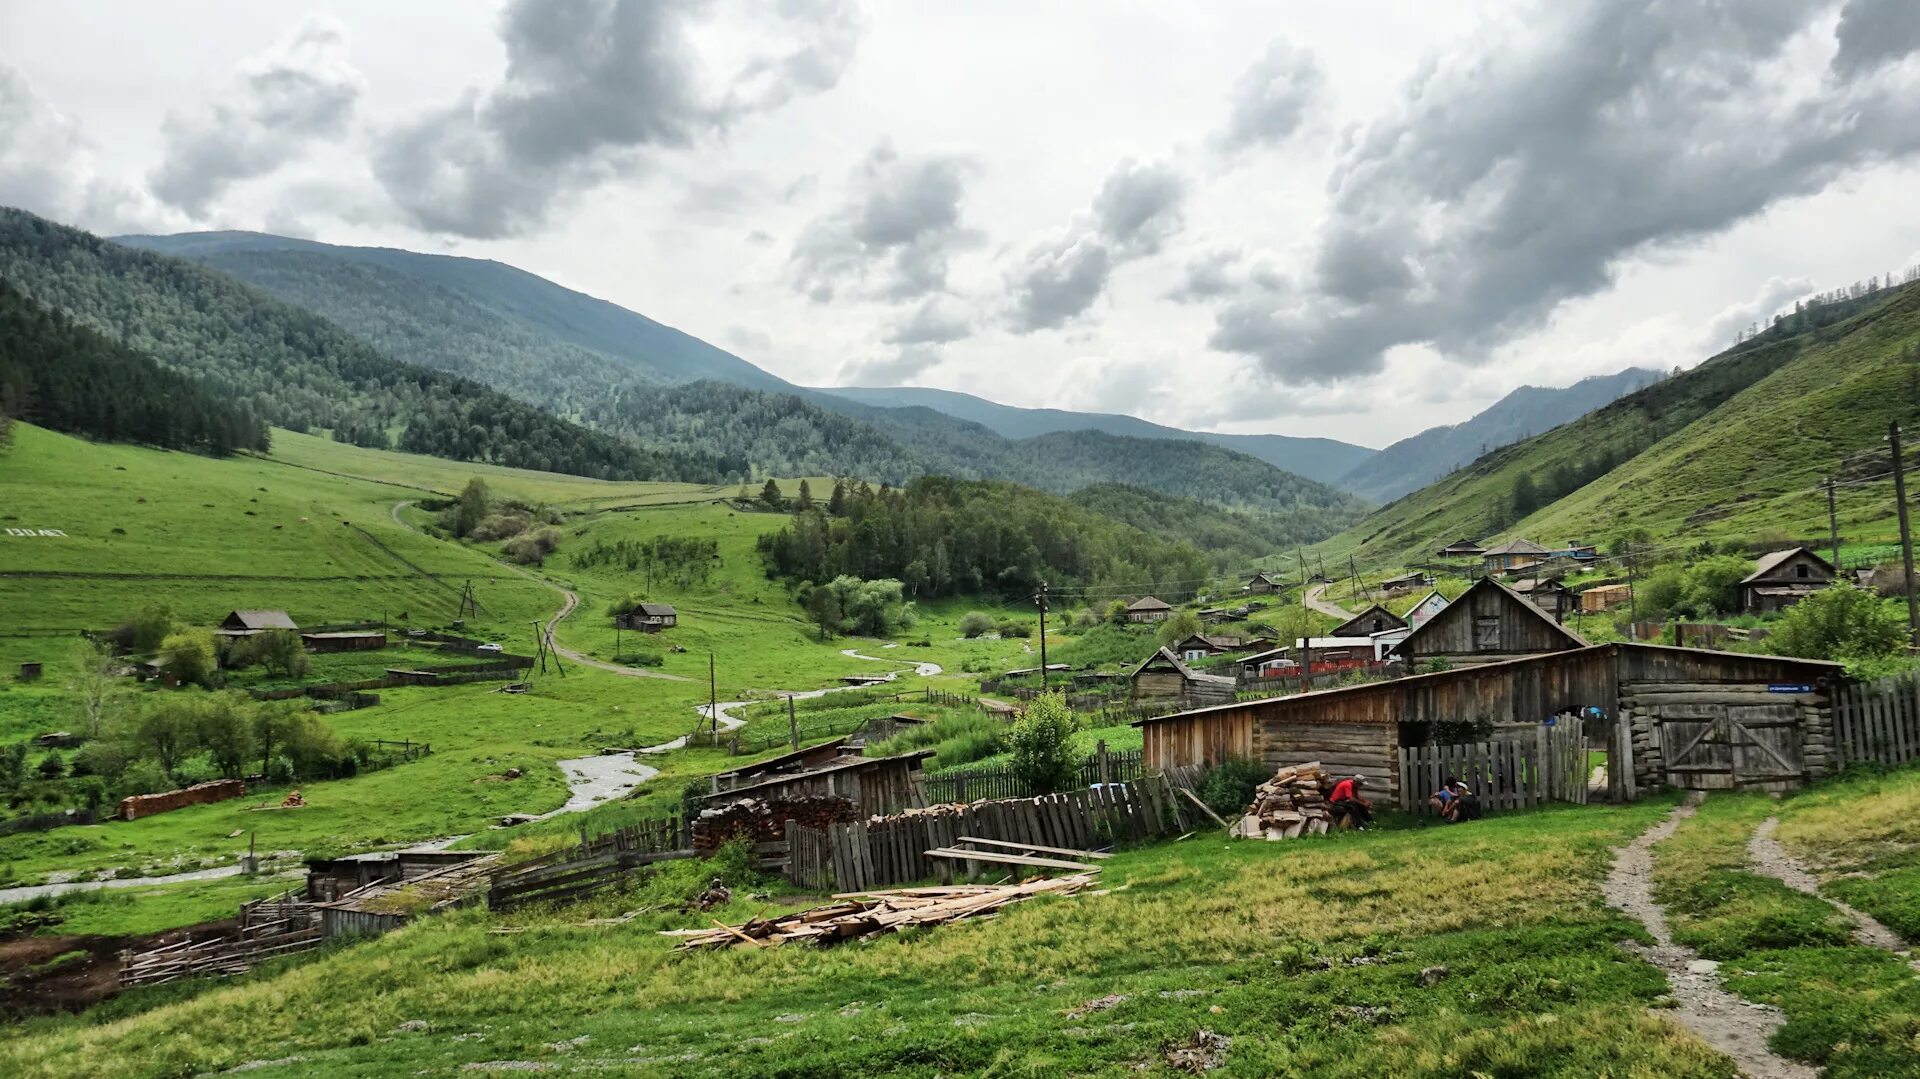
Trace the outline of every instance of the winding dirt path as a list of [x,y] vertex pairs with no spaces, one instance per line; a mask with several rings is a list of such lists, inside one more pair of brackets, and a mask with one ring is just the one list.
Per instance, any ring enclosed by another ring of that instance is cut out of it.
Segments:
[[1608,904],[1639,919],[1657,943],[1650,949],[1632,942],[1623,944],[1665,972],[1677,1006],[1666,1014],[1733,1059],[1746,1079],[1816,1079],[1819,1071],[1813,1067],[1778,1056],[1767,1047],[1770,1036],[1783,1024],[1784,1018],[1776,1009],[1747,1002],[1722,989],[1716,972],[1718,964],[1701,960],[1694,951],[1674,942],[1663,910],[1653,897],[1653,846],[1673,835],[1680,824],[1696,812],[1695,804],[1682,805],[1617,852],[1615,863],[1602,888]]
[[1323,598],[1325,591],[1332,586],[1327,583],[1310,586],[1304,594],[1303,601],[1308,608],[1335,618],[1344,622],[1353,618],[1353,613]]
[[1786,851],[1774,835],[1779,823],[1778,817],[1769,817],[1755,831],[1749,841],[1747,851],[1750,864],[1758,872],[1781,881],[1796,890],[1822,899],[1854,921],[1853,935],[1859,943],[1891,952],[1906,960],[1913,969],[1920,972],[1920,959],[1914,958],[1906,942],[1899,935],[1871,916],[1839,900],[1819,893],[1819,879]]

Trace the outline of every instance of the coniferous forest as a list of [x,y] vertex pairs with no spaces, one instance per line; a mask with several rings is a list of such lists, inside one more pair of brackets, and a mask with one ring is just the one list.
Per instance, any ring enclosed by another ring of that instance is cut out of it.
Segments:
[[244,405],[234,406],[193,380],[33,302],[0,277],[0,413],[56,430],[103,440],[141,443],[158,447],[224,455],[240,449],[267,451],[268,427]]

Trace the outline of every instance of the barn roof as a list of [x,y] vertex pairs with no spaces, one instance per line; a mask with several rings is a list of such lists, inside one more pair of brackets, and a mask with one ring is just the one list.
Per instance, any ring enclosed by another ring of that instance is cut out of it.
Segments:
[[246,629],[268,629],[272,628],[291,629],[298,628],[285,610],[234,610],[227,617],[226,622],[237,622]]
[[1171,605],[1155,597],[1147,596],[1134,601],[1128,605],[1127,611],[1171,610]]
[[674,607],[668,604],[647,602],[642,602],[635,608],[635,612],[651,617],[676,617],[676,612]]
[[816,768],[798,771],[777,773],[704,796],[709,801],[728,799],[756,791],[774,788],[801,780],[856,769],[868,770],[900,763],[915,764],[934,755],[938,750],[929,748],[883,757],[848,756],[835,759]]
[[1185,680],[1197,682],[1213,682],[1234,683],[1236,679],[1226,676],[1203,674],[1190,669],[1169,647],[1163,646],[1134,668],[1129,677],[1137,676],[1150,665],[1160,660],[1164,660],[1172,665]]
[[1810,549],[1803,546],[1769,553],[1760,557],[1757,561],[1755,570],[1742,580],[1741,584],[1749,584],[1765,579],[1774,571],[1797,555],[1804,554],[1824,566],[1830,573],[1834,571],[1832,564]]
[[1589,646],[1586,640],[1567,628],[1531,601],[1494,577],[1488,576],[1480,579],[1440,612],[1412,631],[1409,636],[1394,646],[1393,653],[1400,653],[1427,633],[1438,632],[1432,628],[1442,623],[1447,612],[1457,608],[1470,610],[1470,606],[1463,607],[1461,603],[1480,589],[1495,589],[1509,597],[1526,615],[1540,619],[1575,647],[1583,648]]
[[1153,723],[1264,705],[1289,705],[1308,700],[1326,700],[1391,690],[1419,684],[1430,684],[1451,679],[1484,677],[1488,672],[1567,660],[1570,656],[1627,650],[1652,651],[1702,657],[1721,657],[1743,661],[1775,661],[1784,665],[1826,668],[1832,671],[1844,671],[1844,665],[1836,662],[1754,653],[1743,653],[1636,642],[1609,642],[1569,651],[1526,656],[1448,670],[1249,701],[1242,701],[1206,706],[1134,721],[1131,725],[1138,727]]
[[1328,636],[1338,637],[1355,635],[1357,624],[1376,614],[1381,615],[1393,623],[1395,628],[1402,628],[1406,626],[1405,620],[1382,605],[1375,603],[1328,632]]

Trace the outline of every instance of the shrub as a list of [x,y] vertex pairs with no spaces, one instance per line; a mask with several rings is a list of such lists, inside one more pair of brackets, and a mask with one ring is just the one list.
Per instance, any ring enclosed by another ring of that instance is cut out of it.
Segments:
[[1075,724],[1062,694],[1051,691],[1032,700],[1024,716],[1015,722],[1008,736],[1012,770],[1017,778],[1035,793],[1044,794],[1064,789],[1072,783],[1076,761],[1072,759],[1069,747]]
[[207,684],[215,669],[215,653],[212,633],[204,630],[187,630],[170,634],[161,641],[159,652],[159,667],[165,673],[171,675],[182,684]]
[[994,621],[990,615],[980,611],[971,611],[963,615],[959,623],[959,629],[963,637],[970,639],[977,638],[994,628]]
[[559,547],[562,536],[557,528],[543,527],[535,531],[521,534],[507,541],[503,546],[503,553],[518,564],[543,564],[546,557]]
[[1202,627],[1196,615],[1190,611],[1180,610],[1161,622],[1156,633],[1157,640],[1163,645],[1170,646],[1200,632]]
[[151,606],[144,608],[112,630],[106,636],[119,652],[145,655],[157,650],[167,635],[173,632],[174,626],[170,610],[163,606]]
[[510,511],[490,514],[480,520],[467,534],[467,538],[479,541],[507,540],[519,536],[532,526],[533,520],[525,512]]
[[1033,633],[1033,627],[1026,623],[1013,620],[1001,621],[995,629],[1001,637],[1007,639],[1026,639],[1031,637]]
[[1903,619],[1877,596],[1843,581],[1807,597],[1788,609],[1767,642],[1777,653],[1804,658],[1834,660],[1851,664],[1878,660],[1898,653],[1905,645],[1906,629]]
[[1231,823],[1234,818],[1243,814],[1252,803],[1255,788],[1273,776],[1262,763],[1248,758],[1229,758],[1207,772],[1197,793],[1206,805]]

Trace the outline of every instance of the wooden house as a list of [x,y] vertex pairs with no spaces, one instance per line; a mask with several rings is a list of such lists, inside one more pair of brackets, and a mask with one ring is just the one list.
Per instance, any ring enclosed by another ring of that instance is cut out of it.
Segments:
[[1543,577],[1528,577],[1516,581],[1510,586],[1515,593],[1525,598],[1558,622],[1580,609],[1578,595],[1561,583],[1558,579]]
[[662,603],[643,602],[622,617],[619,623],[625,628],[645,632],[657,632],[677,625],[677,610],[670,605]]
[[1605,611],[1628,603],[1632,597],[1631,587],[1624,583],[1616,583],[1589,587],[1578,594],[1580,609],[1583,613],[1591,614]]
[[1407,628],[1407,621],[1381,605],[1375,603],[1328,632],[1329,637],[1365,637],[1388,630]]
[[331,653],[335,652],[384,649],[387,645],[387,635],[383,630],[365,631],[340,631],[300,633],[302,643],[308,651],[316,653]]
[[1524,538],[1518,538],[1486,550],[1480,555],[1487,573],[1504,573],[1528,568],[1544,560],[1549,553],[1547,547]]
[[1171,605],[1155,597],[1149,596],[1135,600],[1126,607],[1126,620],[1131,623],[1150,623],[1162,621],[1170,617],[1173,609]]
[[1742,606],[1747,613],[1761,614],[1779,611],[1830,585],[1836,577],[1835,566],[1805,546],[1766,554],[1758,560],[1755,570],[1740,582]]
[[1437,556],[1443,558],[1459,558],[1480,559],[1486,551],[1478,542],[1462,539],[1449,544],[1436,552]]
[[[865,815],[885,815],[924,805],[923,762],[937,751],[928,749],[885,757],[861,757],[842,740],[713,777],[714,793],[708,796],[709,803],[729,802],[736,799],[753,798],[777,803],[816,798],[842,798]],[[830,746],[834,753],[829,757],[821,752]]]
[[1130,698],[1136,701],[1179,701],[1184,706],[1233,700],[1238,680],[1232,677],[1199,673],[1191,668],[1169,648],[1163,647],[1134,669],[1130,676]]
[[1442,660],[1454,666],[1501,661],[1518,657],[1586,647],[1585,641],[1500,581],[1484,577],[1395,646],[1390,656],[1416,666],[1423,661]]
[[1822,661],[1612,642],[1361,685],[1203,708],[1141,721],[1146,767],[1212,766],[1234,757],[1257,759],[1267,771],[1318,760],[1339,773],[1364,775],[1375,790],[1398,793],[1401,749],[1436,744],[1461,723],[1479,726],[1465,741],[1535,742],[1546,720],[1568,715],[1586,716],[1590,732],[1608,739],[1624,794],[1661,785],[1693,789],[1790,789],[1829,774],[1832,737],[1831,687],[1844,677],[1841,666]]
[[1429,592],[1418,601],[1402,616],[1403,620],[1410,629],[1419,627],[1436,615],[1448,605],[1449,601],[1438,590]]
[[1244,637],[1229,635],[1194,634],[1172,646],[1174,651],[1188,661],[1192,661],[1244,649],[1250,645]]
[[1391,593],[1409,591],[1422,587],[1431,583],[1431,578],[1423,571],[1414,571],[1384,580],[1379,584],[1382,590]]
[[225,617],[216,629],[221,636],[248,636],[270,629],[283,629],[297,632],[298,627],[284,610],[233,610]]
[[1576,540],[1571,540],[1560,546],[1548,550],[1548,556],[1569,559],[1577,563],[1589,563],[1598,559],[1598,549],[1596,545],[1584,543]]
[[1284,583],[1265,572],[1258,572],[1249,579],[1243,590],[1250,594],[1274,594],[1284,587]]

